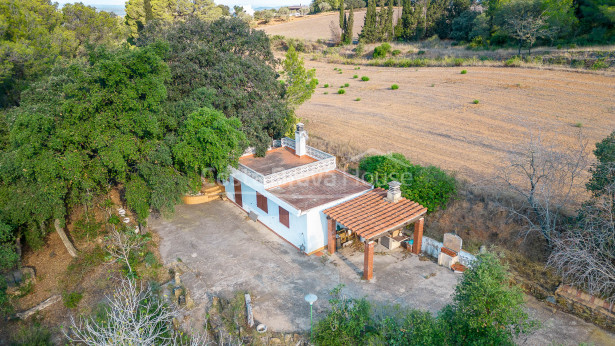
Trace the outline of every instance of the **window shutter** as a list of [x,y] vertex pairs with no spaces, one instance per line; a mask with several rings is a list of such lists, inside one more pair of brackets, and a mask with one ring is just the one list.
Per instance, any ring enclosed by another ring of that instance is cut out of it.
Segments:
[[257,192],[256,191],[257,203],[257,207],[266,213],[268,213],[268,205],[267,198],[263,195]]
[[289,228],[289,212],[281,207],[279,207],[279,219],[280,223]]

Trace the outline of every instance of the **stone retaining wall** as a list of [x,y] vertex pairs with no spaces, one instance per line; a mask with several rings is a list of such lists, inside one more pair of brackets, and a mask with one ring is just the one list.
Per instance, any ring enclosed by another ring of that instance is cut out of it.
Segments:
[[579,289],[566,285],[560,285],[556,291],[556,302],[558,307],[563,308],[571,313],[610,331],[615,331],[615,304],[589,294]]

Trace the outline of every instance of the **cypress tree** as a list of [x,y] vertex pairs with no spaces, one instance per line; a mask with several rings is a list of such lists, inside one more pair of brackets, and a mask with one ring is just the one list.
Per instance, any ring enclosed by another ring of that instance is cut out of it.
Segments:
[[342,36],[345,34],[343,34],[345,29],[345,27],[344,29],[345,14],[345,9],[344,0],[342,0],[340,1],[339,12],[339,24],[342,31]]
[[347,36],[348,32],[348,19],[345,13],[344,12],[343,19],[343,23],[341,40],[342,44],[347,44],[348,38]]
[[351,5],[349,12],[346,31],[346,42],[344,43],[348,44],[352,43],[353,37],[354,14],[354,9]]
[[362,31],[360,35],[360,39],[366,43],[371,43],[376,42],[377,38],[377,20],[378,22],[375,0],[368,0],[368,5],[365,19],[365,23],[363,27]]
[[389,0],[387,13],[386,28],[386,40],[388,41],[392,41],[394,37],[393,22],[393,13],[394,15],[393,4],[394,0]]
[[413,5],[411,0],[404,0],[403,4],[402,15],[398,25],[397,36],[405,40],[413,40],[415,32],[417,23],[417,9]]
[[415,4],[414,15],[415,19],[415,23],[414,37],[417,41],[424,37],[426,30],[427,23],[426,22],[426,5],[424,1],[417,1]]

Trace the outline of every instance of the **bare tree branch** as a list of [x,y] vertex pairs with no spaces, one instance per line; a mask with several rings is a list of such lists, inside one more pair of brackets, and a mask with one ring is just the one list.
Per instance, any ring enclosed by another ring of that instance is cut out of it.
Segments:
[[498,202],[515,215],[526,222],[527,226],[522,236],[526,237],[531,232],[538,231],[550,243],[554,234],[562,224],[562,215],[572,212],[577,199],[575,193],[579,190],[580,178],[588,165],[588,161],[586,152],[587,142],[579,132],[577,146],[568,150],[545,144],[540,136],[531,136],[522,149],[521,154],[510,158],[510,164],[500,171],[499,178],[503,185],[502,189],[508,192],[513,198],[503,198]]
[[605,189],[607,193],[594,198],[582,208],[579,215],[580,219],[578,224],[553,241],[554,249],[547,263],[554,267],[563,277],[565,281],[575,286],[585,288],[589,293],[604,296],[608,301],[615,302],[615,207],[614,200],[610,197],[615,190],[615,185],[611,184]]
[[112,225],[112,229],[108,238],[108,244],[106,245],[106,249],[109,254],[118,261],[123,262],[127,267],[129,273],[133,273],[133,269],[130,264],[130,255],[132,251],[139,250],[145,245],[145,241],[142,236],[134,233],[118,231],[116,227]]

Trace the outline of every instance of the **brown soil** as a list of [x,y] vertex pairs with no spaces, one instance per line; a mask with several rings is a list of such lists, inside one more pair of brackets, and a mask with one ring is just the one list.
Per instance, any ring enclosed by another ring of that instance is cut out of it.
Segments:
[[[320,83],[311,99],[301,106],[296,112],[312,135],[334,143],[341,143],[368,153],[401,152],[415,163],[436,165],[473,181],[493,176],[499,167],[520,151],[520,147],[532,133],[566,148],[577,143],[579,129],[592,146],[615,129],[615,77],[594,74],[514,68],[468,67],[468,74],[460,74],[461,68],[395,68],[362,66],[357,71],[354,67],[306,60],[306,67],[315,68]],[[346,83],[350,84],[343,95],[336,94],[339,87]],[[399,84],[399,90],[391,90],[391,84]],[[366,82],[360,81],[361,76],[367,76],[371,79]],[[337,67],[342,69],[342,75],[333,69]],[[351,78],[356,74],[358,79]],[[322,87],[327,83],[329,88]]]
[[[76,238],[75,223],[81,217],[83,212],[82,208],[76,208],[72,213],[67,229],[68,234],[79,253],[78,258],[74,259],[70,256],[63,244],[57,232],[53,231],[46,237],[44,246],[39,250],[25,249],[22,258],[22,265],[31,267],[35,269],[36,280],[30,291],[22,297],[13,299],[14,308],[16,312],[23,311],[35,306],[53,295],[66,293],[77,292],[83,295],[81,300],[75,309],[67,309],[61,301],[33,316],[26,321],[11,321],[6,324],[0,324],[0,344],[7,343],[13,333],[37,321],[50,330],[56,343],[62,343],[62,334],[59,326],[66,326],[70,324],[70,316],[87,315],[101,302],[113,283],[112,278],[117,272],[118,266],[104,261],[102,257],[105,253],[102,249],[104,233],[104,227],[95,235]],[[109,198],[116,205],[122,205],[118,190],[112,190],[108,196],[100,199]],[[95,219],[100,222],[106,219],[106,212],[101,208],[95,207],[93,210]],[[152,250],[158,259],[161,259],[157,249],[158,236],[154,234]],[[157,277],[160,271],[153,271],[144,273],[150,277]]]

